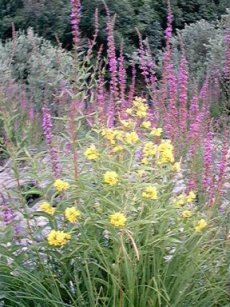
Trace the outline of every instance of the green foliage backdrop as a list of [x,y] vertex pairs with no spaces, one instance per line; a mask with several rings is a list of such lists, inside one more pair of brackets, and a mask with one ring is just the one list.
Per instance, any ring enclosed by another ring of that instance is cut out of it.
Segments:
[[[31,26],[36,33],[51,41],[56,41],[57,37],[67,49],[71,47],[71,33],[69,23],[70,1],[66,0],[0,0],[0,39],[6,39],[11,37],[11,33],[12,23],[14,23],[17,29],[26,29]],[[156,49],[162,46],[163,38],[163,28],[165,28],[166,12],[166,1],[162,0],[107,0],[106,2],[112,13],[117,14],[116,23],[116,39],[123,37],[125,41],[126,52],[131,52],[138,42],[135,27],[139,29],[144,37],[148,36],[151,48]],[[174,17],[174,24],[175,28],[182,29],[187,24],[193,23],[200,19],[204,19],[208,21],[218,19],[224,13],[229,5],[228,0],[171,0]],[[92,37],[94,26],[94,12],[97,7],[99,11],[101,29],[99,40],[102,44],[106,42],[105,29],[105,12],[102,0],[82,0],[82,11],[81,30],[84,37]]]

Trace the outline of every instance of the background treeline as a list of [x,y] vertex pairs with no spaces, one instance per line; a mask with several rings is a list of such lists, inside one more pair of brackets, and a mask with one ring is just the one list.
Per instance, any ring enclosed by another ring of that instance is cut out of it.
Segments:
[[[72,44],[72,39],[69,19],[70,13],[70,0],[0,0],[0,38],[4,40],[12,37],[12,24],[14,24],[17,30],[32,27],[36,33],[44,38],[55,42],[59,40],[65,48],[70,49]],[[144,37],[148,37],[149,43],[153,51],[163,46],[163,29],[165,28],[166,16],[166,0],[107,0],[106,2],[112,14],[116,14],[116,23],[115,38],[118,40],[122,37],[125,43],[125,53],[131,53],[138,44],[138,39],[135,28],[138,28]],[[184,28],[185,24],[190,24],[202,19],[209,21],[220,19],[220,16],[225,13],[226,9],[229,5],[229,0],[172,0],[171,3],[174,16],[174,28],[180,29]],[[84,37],[92,37],[94,29],[94,13],[96,8],[98,8],[100,19],[99,43],[106,43],[106,35],[105,31],[106,17],[104,6],[102,0],[82,0],[81,32]]]
[[[0,72],[1,76],[0,87],[8,88],[9,82],[15,82],[24,89],[29,99],[38,109],[45,100],[55,105],[56,98],[65,87],[71,87],[74,63],[70,50],[72,46],[72,38],[70,22],[70,0],[0,0]],[[224,72],[226,53],[225,31],[226,25],[230,23],[230,5],[229,0],[171,0],[173,15],[173,24],[174,36],[172,41],[173,49],[173,60],[176,72],[178,70],[180,59],[180,45],[183,40],[186,57],[188,61],[191,89],[194,82],[200,87],[207,75],[216,83],[220,84],[220,97],[215,100],[212,105],[213,115],[218,116],[222,111],[229,113],[230,107],[230,81],[225,79]],[[118,57],[121,38],[124,42],[125,64],[127,70],[128,84],[131,79],[131,63],[134,51],[137,74],[137,91],[143,94],[143,80],[140,73],[140,55],[138,51],[139,41],[136,29],[142,34],[143,42],[147,37],[155,63],[156,77],[161,78],[163,54],[165,45],[164,38],[164,31],[166,27],[167,3],[163,0],[107,0],[106,2],[112,15],[116,14],[116,23],[114,29],[114,34]],[[82,39],[80,45],[87,50],[87,38],[92,38],[94,33],[94,17],[96,8],[98,9],[99,19],[99,27],[96,50],[101,44],[105,44],[104,53],[106,60],[106,49],[107,41],[105,8],[102,0],[82,0],[82,9],[80,29]],[[12,41],[12,24],[14,24],[17,33]],[[105,80],[109,79],[108,70],[105,70]],[[95,53],[94,62],[97,58]]]

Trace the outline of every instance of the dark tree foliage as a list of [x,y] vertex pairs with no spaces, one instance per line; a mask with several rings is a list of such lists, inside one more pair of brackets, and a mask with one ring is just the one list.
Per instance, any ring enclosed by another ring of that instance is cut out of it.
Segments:
[[[70,0],[0,0],[0,38],[5,39],[11,37],[11,33],[12,23],[14,23],[17,30],[33,27],[36,32],[43,37],[52,41],[60,40],[65,48],[70,48],[71,44],[71,30],[69,24]],[[163,42],[163,29],[165,28],[167,0],[107,0],[106,2],[112,14],[116,14],[115,36],[117,44],[122,37],[124,39],[125,53],[131,53],[138,44],[138,37],[135,28],[138,28],[144,38],[148,37],[149,43],[153,51],[161,47]],[[189,24],[203,18],[211,21],[219,18],[230,5],[228,0],[171,0],[171,3],[174,16],[174,27],[182,29],[185,24]],[[106,14],[102,0],[82,0],[82,8],[81,31],[83,37],[92,37],[94,29],[94,11],[98,7],[100,24],[99,43],[106,43]]]
[[16,30],[22,29],[26,29],[30,27],[34,28],[34,31],[45,38],[49,40],[55,41],[58,37],[62,42],[66,42],[71,41],[69,21],[70,4],[68,0],[4,0],[0,0],[0,38],[4,40],[11,37],[12,29],[12,24],[16,25],[15,26]]

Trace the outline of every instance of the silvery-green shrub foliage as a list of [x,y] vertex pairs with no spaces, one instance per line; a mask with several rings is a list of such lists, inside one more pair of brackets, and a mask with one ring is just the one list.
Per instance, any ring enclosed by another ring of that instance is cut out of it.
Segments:
[[4,70],[4,67],[6,67],[4,75],[22,85],[27,90],[28,96],[38,108],[46,101],[52,103],[62,84],[66,84],[72,68],[72,57],[65,51],[62,48],[53,46],[50,42],[34,34],[31,28],[26,32],[28,33],[19,32],[16,36],[14,40],[7,41],[3,46],[2,42],[0,46],[1,51],[0,58],[0,71]]

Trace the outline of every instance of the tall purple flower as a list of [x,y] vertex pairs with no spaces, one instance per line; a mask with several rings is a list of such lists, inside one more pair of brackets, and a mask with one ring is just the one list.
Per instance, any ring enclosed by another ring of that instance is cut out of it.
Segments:
[[43,121],[42,125],[44,133],[44,134],[48,148],[49,153],[50,157],[53,174],[55,178],[60,178],[60,168],[57,150],[56,149],[53,145],[52,140],[52,122],[50,112],[47,106],[46,106],[42,108],[43,116]]
[[106,26],[107,34],[108,50],[107,48],[109,64],[109,69],[111,74],[111,78],[110,85],[111,92],[116,99],[118,95],[118,73],[117,68],[118,64],[117,61],[115,44],[114,37],[114,30],[115,16],[112,20],[109,10],[106,4],[104,3],[106,11],[107,17],[107,21]]
[[202,88],[201,87],[199,98],[204,102],[202,103],[207,103],[208,105],[209,99],[209,75],[207,74],[204,82]]
[[98,9],[96,8],[94,16],[94,30],[93,39],[91,40],[89,40],[89,46],[87,54],[88,59],[91,55],[93,50],[93,48],[96,44],[96,42],[99,30],[99,22],[98,13]]
[[227,130],[225,129],[223,140],[222,148],[221,153],[221,157],[219,165],[219,171],[217,185],[216,189],[217,197],[219,198],[218,201],[220,201],[223,193],[223,186],[225,179],[227,164],[228,151],[229,147],[228,142],[229,136]]
[[188,113],[189,118],[189,122],[190,126],[191,126],[195,119],[199,111],[199,100],[196,89],[194,89],[195,93],[190,102],[189,115]]
[[[194,87],[193,90],[194,94],[190,102],[190,104],[188,116],[189,130],[187,136],[187,140],[190,144],[191,146],[190,150],[193,151],[197,148],[198,144],[198,140],[199,141],[201,136],[202,120],[204,116],[203,115],[199,105],[199,98],[198,96],[196,87]],[[192,152],[189,153],[192,155]]]
[[210,188],[211,187],[212,179],[212,173],[211,175],[212,167],[212,133],[209,129],[207,136],[204,141],[204,172],[202,181],[203,185],[204,191]]
[[3,194],[1,193],[0,192],[0,196],[2,199],[2,213],[3,223],[4,221],[5,225],[9,225],[9,224],[13,225],[14,229],[15,236],[16,242],[17,240],[20,244],[20,236],[21,228],[20,221],[16,220],[16,215],[14,211],[7,202]]
[[109,9],[105,2],[103,0],[105,8],[107,17],[106,27],[107,33],[107,42],[108,46],[107,50],[109,66],[110,76],[111,74],[110,85],[110,95],[109,112],[108,117],[109,115],[109,126],[114,125],[115,121],[119,118],[120,104],[118,101],[118,60],[117,62],[115,43],[114,36],[114,32],[115,16],[111,18]]
[[99,66],[99,73],[97,83],[97,97],[98,115],[100,122],[103,126],[105,123],[105,100],[106,102],[105,95],[104,82],[104,78],[102,74],[101,68]]
[[188,66],[184,51],[184,48],[182,44],[182,51],[180,64],[179,69],[178,81],[179,99],[179,107],[180,127],[182,134],[186,133],[187,123],[187,109],[188,89]]
[[168,6],[167,11],[167,26],[165,31],[165,35],[166,43],[169,43],[171,41],[172,35],[172,23],[173,17],[171,8],[170,1],[168,0],[167,5]]
[[73,42],[76,48],[78,45],[80,34],[79,28],[81,13],[81,1],[79,0],[71,0],[72,9],[71,12],[71,23],[73,39]]
[[157,80],[155,72],[155,63],[153,57],[152,59],[151,51],[148,41],[147,43],[147,48],[146,52],[147,60],[147,64],[149,71],[149,77],[151,88],[152,96],[155,101],[156,98],[156,93]]
[[114,121],[115,115],[115,110],[114,101],[111,96],[111,95],[110,93],[109,103],[107,109],[107,127],[109,128],[113,128],[115,123]]
[[123,46],[123,42],[121,42],[120,47],[120,55],[118,59],[119,67],[119,79],[120,91],[121,107],[120,112],[120,116],[123,117],[124,111],[126,107],[125,93],[126,87],[126,72],[124,63]]
[[136,77],[136,66],[135,68],[136,63],[133,55],[132,68],[132,76],[131,83],[129,88],[128,101],[128,107],[130,107],[132,103],[135,93]]
[[178,118],[177,99],[177,79],[176,77],[174,68],[172,63],[169,63],[168,68],[168,78],[169,98],[168,112],[167,119],[166,127],[166,131],[171,139],[174,140],[178,133]]
[[224,68],[224,72],[226,79],[230,80],[230,27],[226,26],[224,37],[225,45],[225,59]]
[[142,38],[141,34],[137,29],[137,33],[139,38],[139,53],[140,63],[141,73],[144,78],[146,85],[149,86],[149,73],[147,61],[147,57],[146,56]]
[[0,196],[2,200],[2,217],[5,224],[7,225],[9,224],[14,220],[15,214],[13,210],[9,205],[6,200],[4,195],[2,194],[4,193],[0,193]]
[[27,100],[26,94],[24,90],[22,90],[20,104],[22,111],[25,111],[27,108],[28,101]]
[[171,41],[172,35],[172,18],[173,18],[169,0],[168,2],[167,26],[165,33],[166,44],[166,48],[163,59],[163,75],[161,88],[160,92],[162,102],[168,98],[168,103],[167,101],[168,106],[167,111],[163,115],[165,129],[168,136],[173,140],[177,136],[178,132],[178,121],[177,98],[177,79],[176,77],[172,59]]

